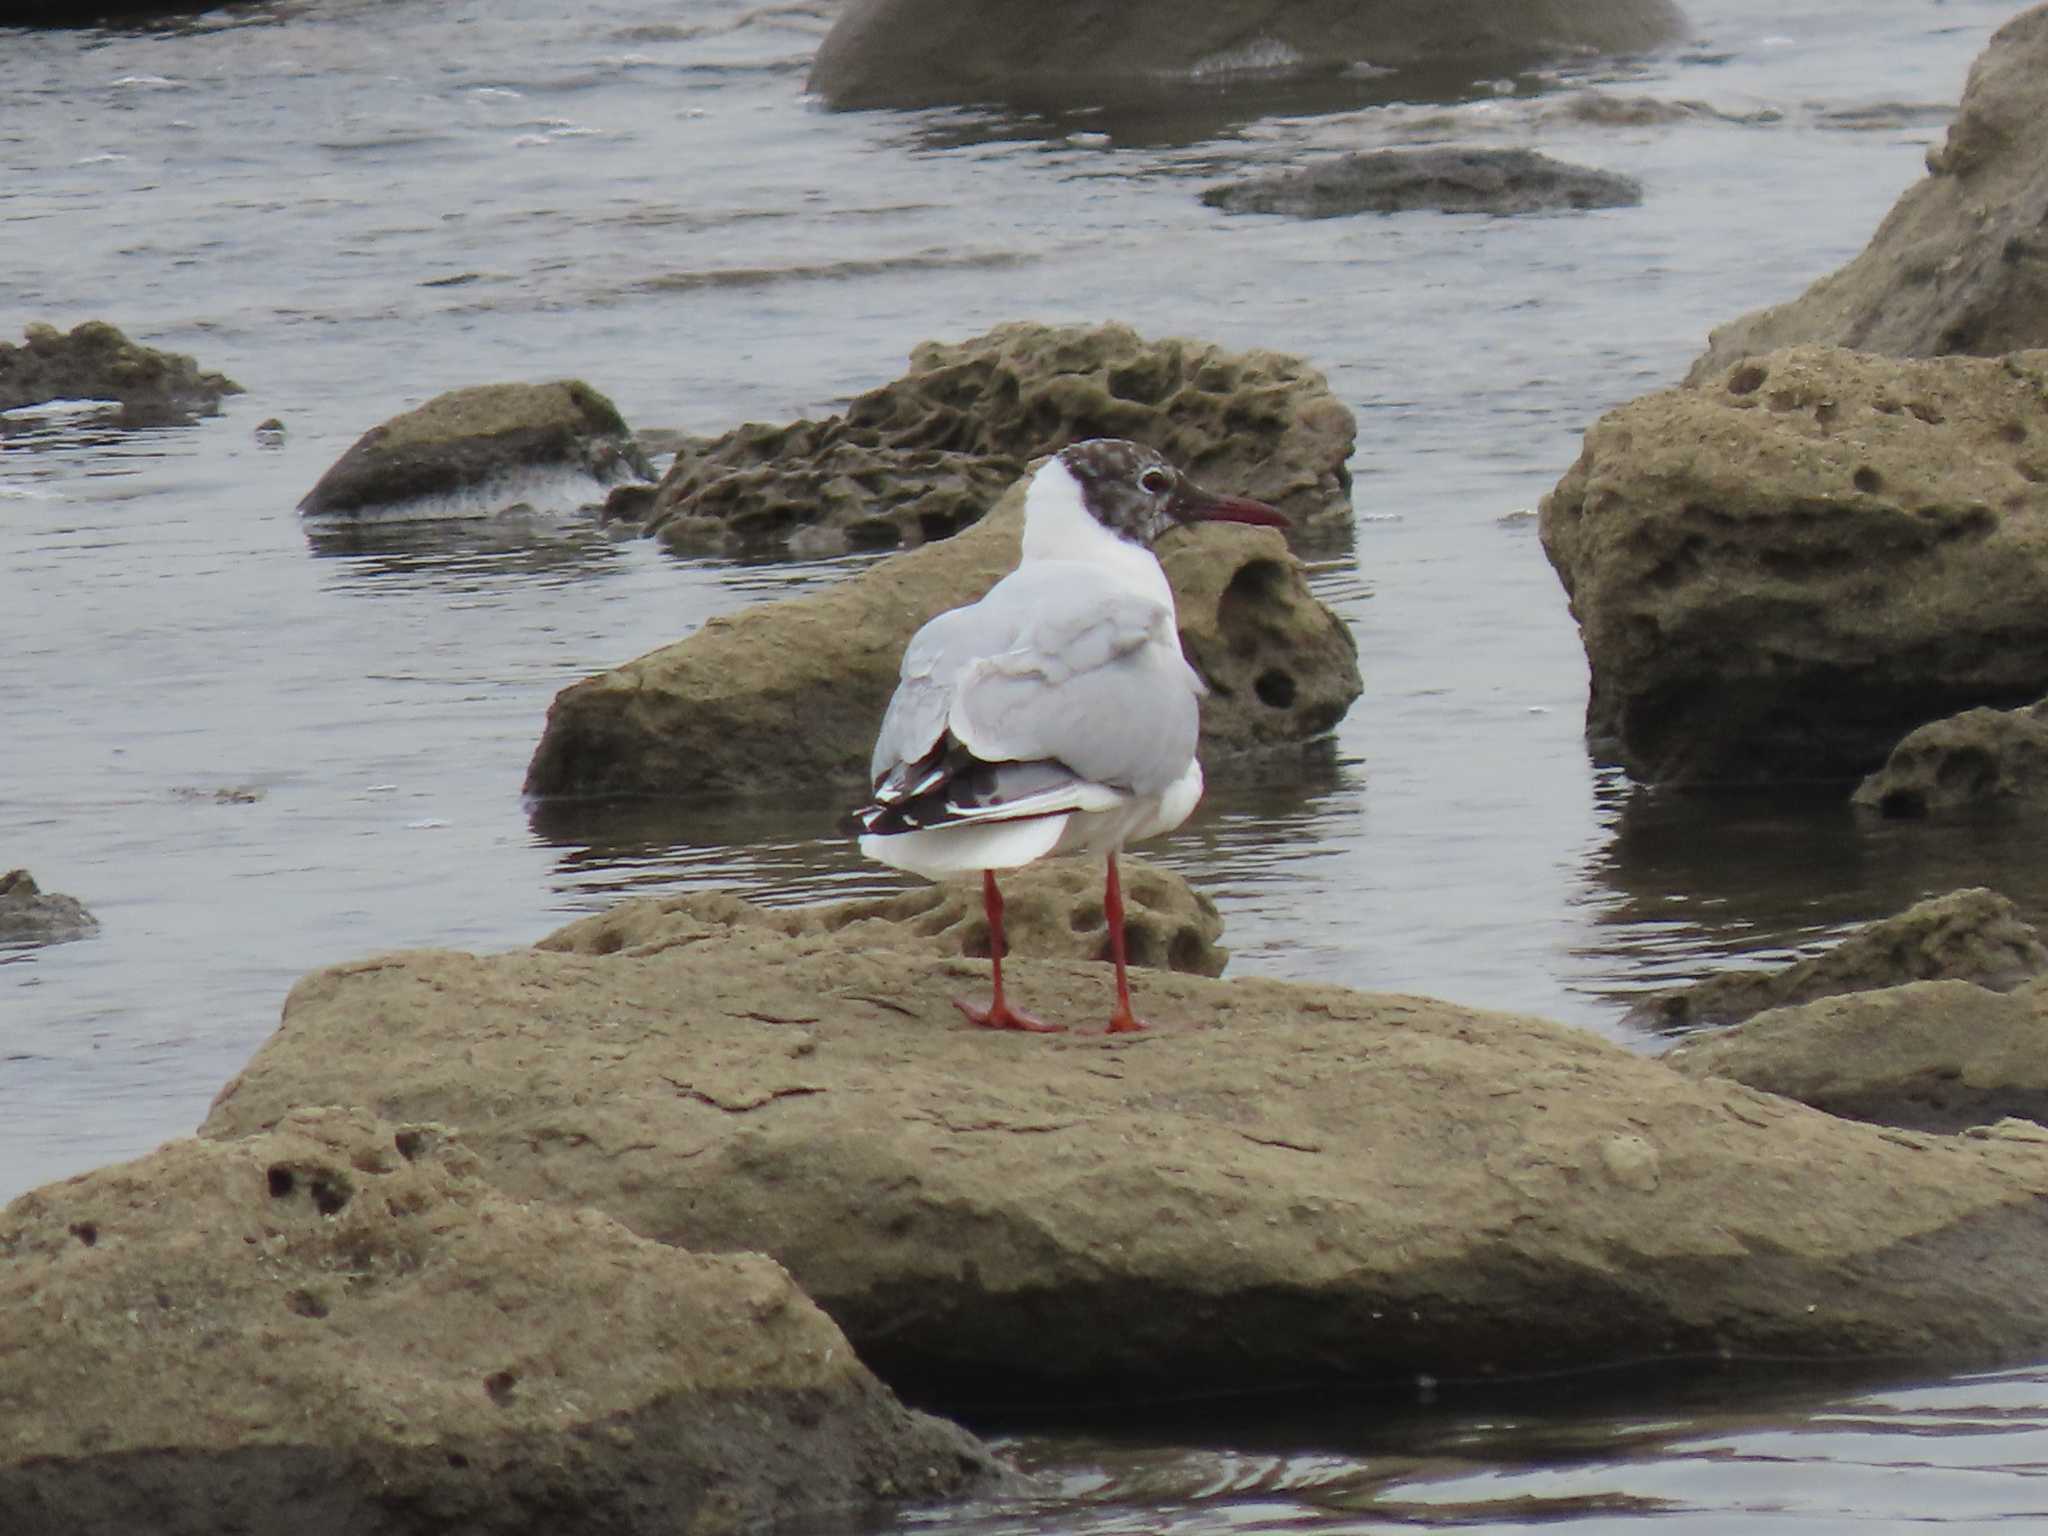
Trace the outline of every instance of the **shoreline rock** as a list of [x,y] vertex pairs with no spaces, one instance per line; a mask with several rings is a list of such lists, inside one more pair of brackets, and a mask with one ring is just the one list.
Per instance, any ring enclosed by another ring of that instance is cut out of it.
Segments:
[[1670,0],[1578,0],[1570,5],[1492,0],[1447,0],[1427,7],[1366,4],[1131,3],[1107,8],[1066,0],[1027,4],[1019,0],[851,0],[825,37],[811,69],[808,88],[833,108],[910,107],[1004,102],[1043,110],[1166,95],[1200,84],[1212,91],[1238,81],[1336,77],[1363,64],[1382,70],[1422,69],[1447,78],[1509,73],[1557,58],[1647,50],[1674,41],[1683,32],[1684,16]]
[[1279,214],[1316,218],[1422,210],[1509,216],[1536,212],[1631,206],[1641,203],[1642,188],[1633,178],[1559,161],[1528,149],[1432,148],[1353,153],[1313,165],[1212,185],[1201,192],[1202,203],[1229,213]]
[[607,511],[680,554],[732,556],[780,551],[807,557],[912,547],[950,537],[978,522],[1035,459],[1081,439],[1108,435],[1145,442],[1203,481],[1269,502],[1293,518],[1302,534],[1349,535],[1351,517],[1349,460],[1355,441],[1355,420],[1319,372],[1298,358],[1262,350],[1238,353],[1188,338],[1148,340],[1123,324],[1057,326],[1017,321],[957,343],[926,342],[913,350],[906,374],[855,399],[841,416],[777,426],[746,424],[716,439],[685,440],[649,505],[622,500]]
[[1704,387],[1745,358],[1799,344],[1824,343],[1898,356],[1993,355],[2048,346],[2048,244],[2041,235],[2048,218],[2048,152],[2036,127],[2048,113],[2048,6],[2036,5],[2000,27],[1973,64],[1945,144],[1927,154],[1928,175],[1899,198],[1862,253],[1788,302],[1752,312],[1713,330],[1707,351],[1693,364],[1685,382]]
[[[759,604],[709,621],[693,635],[563,690],[553,702],[525,779],[524,792],[535,796],[757,794],[828,785],[865,786],[873,738],[897,679],[901,652],[919,625],[940,612],[978,598],[1017,562],[1024,482],[1018,481],[989,516],[963,534],[879,562],[847,580],[806,596]],[[1214,524],[1170,533],[1157,551],[1175,592],[1183,648],[1213,690],[1203,706],[1201,748],[1205,756],[1292,749],[1331,730],[1362,689],[1350,629],[1309,592],[1301,564],[1273,530]]]
[[64,333],[44,324],[29,324],[22,346],[0,345],[0,412],[61,400],[102,400],[119,404],[118,424],[126,429],[189,424],[201,417],[218,415],[223,397],[244,392],[238,384],[219,373],[202,372],[190,356],[144,347],[107,322],[87,321]]
[[652,479],[654,470],[610,400],[579,379],[541,384],[493,384],[448,391],[367,431],[329,468],[298,505],[300,514],[313,518],[356,517],[372,513],[408,513],[441,501],[440,516],[486,516],[527,495],[537,477],[578,482],[576,499],[598,502],[604,488],[627,478]]
[[2015,710],[1973,709],[1917,727],[1898,742],[1880,768],[1863,780],[1851,797],[1853,803],[1889,818],[1910,819],[1977,808],[2041,804],[2048,799],[2048,699]]
[[11,1429],[0,1455],[0,1507],[52,1531],[148,1530],[164,1536],[211,1536],[223,1529],[528,1532],[538,1509],[617,1532],[729,1530],[983,1488],[1001,1476],[990,1454],[962,1430],[904,1409],[853,1355],[842,1335],[772,1261],[754,1254],[698,1255],[642,1240],[596,1212],[518,1202],[484,1182],[477,1159],[438,1126],[380,1124],[356,1110],[310,1107],[245,1140],[187,1141],[25,1194],[0,1211],[0,1415]]
[[1993,991],[2010,991],[2048,971],[2048,946],[2009,899],[1985,888],[1970,888],[1923,900],[1901,913],[1858,929],[1823,953],[1775,970],[1733,971],[1656,994],[1630,1009],[1629,1021],[1648,1029],[1677,1030],[1736,1023],[1753,1015],[1840,994],[1872,991],[1916,981],[1963,980]]
[[1540,538],[1569,598],[1591,669],[1587,733],[1645,783],[1734,783],[1851,780],[1873,771],[1908,730],[1961,709],[2037,701],[2048,686],[2048,350],[2001,358],[1891,359],[1833,348],[1799,347],[1753,359],[1726,372],[1712,389],[1680,388],[1645,396],[1605,415],[1587,432],[1581,457],[1540,504]]
[[[304,1102],[349,1101],[401,1121],[427,1114],[458,1126],[495,1181],[521,1199],[595,1205],[644,1235],[703,1251],[752,1248],[777,1257],[899,1392],[944,1405],[1162,1391],[1232,1391],[1549,1369],[1698,1354],[1987,1361],[2036,1355],[2048,1344],[2035,1278],[2048,1258],[2048,1145],[1925,1137],[1857,1125],[1730,1082],[1696,1080],[1582,1032],[1530,1018],[1318,986],[1145,973],[1137,1004],[1159,1027],[1136,1036],[1003,1037],[962,1025],[948,998],[987,986],[984,963],[745,925],[643,955],[403,953],[315,972],[293,990],[279,1031],[219,1095],[203,1135],[250,1135]],[[1005,977],[1034,1012],[1094,1029],[1106,1012],[1106,967],[1020,958]]]
[[99,930],[98,920],[76,899],[60,893],[43,892],[28,870],[19,867],[0,876],[0,945],[33,945],[59,943],[87,937]]

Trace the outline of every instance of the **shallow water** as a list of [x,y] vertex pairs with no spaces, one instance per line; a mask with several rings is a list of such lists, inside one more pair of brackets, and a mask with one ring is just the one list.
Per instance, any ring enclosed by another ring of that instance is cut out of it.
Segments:
[[[1706,102],[1716,114],[1651,128],[1588,127],[1551,114],[1557,81],[1482,82],[1453,104],[1201,99],[1185,113],[1038,121],[971,112],[828,115],[802,98],[803,71],[832,7],[602,0],[587,8],[337,0],[236,8],[181,27],[116,34],[0,32],[0,328],[104,318],[234,376],[250,391],[199,427],[116,434],[67,413],[0,422],[0,855],[99,914],[97,938],[0,956],[0,1197],[189,1131],[308,969],[394,947],[512,948],[626,893],[722,884],[774,902],[814,902],[890,884],[832,834],[833,809],[777,803],[527,808],[517,789],[553,693],[738,605],[839,576],[845,567],[687,563],[544,510],[526,527],[389,528],[352,540],[301,528],[295,502],[361,430],[448,387],[509,378],[588,377],[640,427],[698,431],[824,412],[897,373],[910,346],[1015,319],[1104,320],[1309,356],[1359,415],[1355,544],[1318,562],[1316,583],[1357,634],[1368,687],[1327,752],[1252,780],[1220,771],[1198,820],[1155,851],[1219,899],[1237,972],[1323,979],[1542,1013],[1635,1042],[1621,1016],[1641,991],[1749,959],[1782,959],[1930,892],[1987,882],[2048,915],[2048,888],[2028,828],[1871,824],[1813,796],[1675,797],[1636,790],[1585,753],[1583,656],[1529,516],[1599,412],[1678,377],[1715,323],[1789,294],[1856,251],[1939,137],[1970,60],[2015,3],[1694,0],[1695,42],[1598,77],[1613,92]],[[1569,1457],[1526,1459],[1514,1434],[1434,1413],[1391,1422],[1466,1437],[1469,1470],[1376,1481],[1379,1453],[1275,1451],[1268,1482],[1210,1487],[1207,1453],[1133,1452],[1135,1475],[1029,1442],[1063,1477],[1054,1511],[991,1513],[992,1529],[1389,1529],[1437,1497],[1672,1496],[1704,1522],[1765,1505],[1806,1531],[1949,1507],[1958,1521],[2018,1518],[2047,1447],[2038,1381],[1990,1378],[2022,1401],[2009,1445],[1978,1433],[1980,1379],[1923,1386],[1925,1418],[1825,1393],[1748,1409],[1729,1451],[1694,1409],[1648,1436],[1606,1407]],[[1219,215],[1196,200],[1210,180],[1320,150],[1447,139],[1537,148],[1642,179],[1642,208],[1511,220],[1419,215],[1312,222]],[[1546,1510],[1583,1523],[1647,1518],[1634,1505]],[[1819,1492],[1779,1493],[1785,1465]]]

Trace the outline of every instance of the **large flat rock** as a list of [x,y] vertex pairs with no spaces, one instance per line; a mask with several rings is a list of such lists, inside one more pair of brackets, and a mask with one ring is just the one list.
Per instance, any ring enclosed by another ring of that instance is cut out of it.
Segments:
[[2048,1343],[2037,1280],[2048,1257],[2048,1146],[1925,1136],[1851,1123],[1735,1083],[1695,1079],[1564,1026],[1432,1001],[1265,981],[1142,974],[1136,1002],[1158,1029],[1106,1038],[1110,974],[1099,964],[1017,959],[1005,970],[1019,1004],[1091,1032],[1024,1038],[965,1027],[948,999],[986,990],[985,963],[737,924],[645,953],[392,954],[311,974],[290,995],[279,1031],[219,1096],[203,1134],[248,1135],[302,1103],[335,1101],[459,1126],[494,1181],[522,1198],[601,1208],[639,1233],[704,1252],[756,1249],[778,1257],[890,1383],[931,1400],[980,1403],[1119,1391],[1260,1390],[1325,1381],[1540,1370],[1692,1354],[1975,1360],[2039,1355]]
[[843,1336],[772,1261],[754,1254],[695,1255],[639,1238],[599,1212],[509,1199],[479,1174],[479,1160],[435,1126],[380,1124],[358,1110],[316,1109],[278,1116],[275,1126],[245,1140],[188,1141],[21,1196],[0,1216],[0,1526],[12,1536],[205,1536],[263,1530],[326,1536],[587,1529],[622,1533],[727,1532],[794,1517],[848,1517],[887,1498],[941,1496],[984,1485],[996,1471],[988,1454],[960,1430],[904,1409],[854,1357]]

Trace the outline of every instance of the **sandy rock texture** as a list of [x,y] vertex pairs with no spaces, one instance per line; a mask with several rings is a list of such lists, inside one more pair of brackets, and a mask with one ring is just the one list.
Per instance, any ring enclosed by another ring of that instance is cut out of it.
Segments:
[[2048,699],[2015,710],[1973,709],[1913,729],[1893,749],[1881,767],[1857,786],[1853,802],[1893,818],[1909,818],[1993,806],[2037,806],[2048,800]]
[[989,1455],[960,1430],[905,1410],[853,1356],[843,1336],[770,1259],[738,1252],[704,1257],[643,1240],[595,1211],[518,1203],[479,1177],[477,1160],[436,1126],[382,1124],[357,1110],[306,1109],[245,1140],[172,1142],[151,1155],[30,1192],[0,1212],[1,1510],[17,1536],[148,1531],[160,1536],[262,1530],[326,1533],[530,1532],[542,1526],[627,1532],[729,1532],[771,1520],[854,1512],[887,1499],[944,1495],[985,1484],[994,1471]]
[[2048,351],[1997,358],[1903,360],[1804,346],[1747,360],[1706,386],[1655,393],[1608,413],[1587,434],[1581,456],[1540,507],[1542,543],[1566,590],[1591,664],[1588,734],[1646,782],[1744,782],[1845,779],[1870,773],[1908,730],[1966,707],[2019,705],[2048,693]]
[[1688,1076],[1733,1080],[1849,1118],[1918,1130],[1948,1132],[2011,1120],[2034,1122],[2028,1127],[2006,1126],[2002,1134],[2048,1140],[2048,983],[2035,980],[2008,994],[1960,980],[1936,980],[1832,997],[1761,1013],[1738,1026],[1683,1042],[1663,1059]]
[[451,390],[370,430],[344,453],[298,505],[307,516],[343,516],[408,508],[446,498],[443,515],[479,515],[498,511],[525,496],[538,477],[587,477],[595,491],[624,479],[653,479],[653,469],[610,400],[584,382],[568,379],[545,384],[504,383]]
[[19,868],[0,874],[0,945],[24,945],[62,942],[87,936],[99,929],[98,921],[78,900],[64,894],[42,891],[28,870]]
[[1507,215],[1554,210],[1632,206],[1641,202],[1641,185],[1626,176],[1568,164],[1527,149],[1432,148],[1349,154],[1299,169],[1270,173],[1213,186],[1203,190],[1202,202],[1227,212],[1284,214],[1313,218],[1432,209],[1447,212]]
[[2048,6],[2034,6],[2000,28],[1974,64],[1944,145],[1928,154],[1928,175],[1900,198],[1861,254],[1787,303],[1753,312],[1715,330],[1687,381],[1706,386],[1743,358],[1797,344],[1822,343],[1900,356],[1988,355],[2048,346],[2048,143],[2039,129],[2048,112]]
[[623,509],[677,553],[741,554],[783,550],[810,556],[914,546],[950,536],[981,519],[1032,460],[1083,438],[1122,437],[1147,443],[1213,488],[1256,497],[1281,508],[1304,532],[1349,533],[1354,415],[1331,392],[1323,375],[1298,358],[1265,350],[1234,354],[1210,343],[1178,338],[1149,341],[1125,325],[1071,326],[1013,323],[959,343],[922,343],[903,376],[856,399],[841,416],[780,426],[746,425],[715,439],[685,441],[649,508]]
[[0,411],[57,400],[99,400],[119,403],[118,423],[126,428],[180,425],[219,413],[221,399],[244,390],[222,374],[201,371],[191,357],[138,345],[112,324],[94,321],[80,324],[66,334],[42,323],[27,326],[22,346],[0,345]]
[[[843,942],[919,948],[935,954],[989,958],[990,940],[979,875],[968,875],[892,895],[803,908],[765,908],[718,891],[634,899],[566,925],[536,943],[539,950],[592,955],[632,952],[644,954],[745,928],[787,935],[831,934]],[[1109,962],[1110,946],[1103,904],[1104,865],[1092,856],[1045,860],[1001,875],[1009,955]],[[1127,960],[1132,966],[1221,976],[1229,955],[1218,943],[1224,926],[1214,903],[1170,870],[1127,856],[1119,860],[1124,903]]]
[[1847,1122],[1731,1082],[1692,1079],[1576,1029],[1432,1001],[1265,981],[1144,973],[1136,1002],[1158,1027],[1133,1037],[1103,1036],[1110,976],[1102,965],[1020,959],[1007,969],[1021,1004],[1092,1031],[1053,1037],[999,1035],[965,1026],[948,999],[987,987],[981,962],[741,927],[643,955],[397,953],[311,974],[292,991],[279,1031],[220,1094],[203,1134],[250,1135],[307,1101],[347,1101],[404,1121],[429,1115],[460,1127],[495,1182],[520,1197],[597,1206],[641,1234],[706,1252],[753,1248],[776,1256],[890,1384],[923,1400],[958,1404],[1122,1391],[1261,1390],[1329,1381],[1531,1370],[1692,1353],[1998,1358],[2048,1348],[2037,1280],[2048,1257],[2048,1146],[1924,1137]]
[[[524,784],[528,794],[686,795],[707,792],[757,793],[836,783],[847,786],[849,808],[866,783],[870,752],[909,638],[937,613],[977,599],[1017,562],[1024,486],[1019,481],[990,516],[962,535],[890,558],[822,591],[712,619],[692,636],[565,689],[554,701]],[[1202,704],[1203,757],[1291,747],[1329,732],[1361,690],[1354,641],[1343,622],[1309,592],[1301,565],[1274,530],[1215,524],[1169,533],[1158,552],[1176,597],[1183,650],[1213,691]]]
[[1729,972],[1690,986],[1658,993],[1631,1011],[1632,1018],[1648,1027],[1675,1029],[1734,1023],[1768,1009],[1808,1002],[1825,996],[1874,990],[1916,981],[1959,980],[2006,992],[2048,971],[2048,946],[2008,898],[1983,888],[1971,888],[1923,900],[1898,915],[1867,925],[1820,954],[1779,969]]
[[1675,40],[1684,24],[1671,0],[1297,0],[1287,3],[1204,0],[1096,5],[1069,0],[851,0],[829,32],[813,64],[809,86],[832,107],[922,106],[999,101],[1038,107],[1114,102],[1184,90],[1195,81],[1212,90],[1238,77],[1265,80],[1331,78],[1364,62],[1382,68],[1426,67],[1462,76],[1506,72],[1557,56],[1642,50]]

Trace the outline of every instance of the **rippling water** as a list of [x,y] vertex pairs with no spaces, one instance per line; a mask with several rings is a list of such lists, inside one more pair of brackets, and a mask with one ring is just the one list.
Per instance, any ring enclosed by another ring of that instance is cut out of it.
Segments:
[[[448,387],[580,374],[642,427],[704,431],[825,412],[898,372],[911,345],[1016,319],[1103,320],[1309,356],[1360,416],[1354,543],[1319,560],[1316,584],[1358,635],[1368,688],[1327,754],[1250,779],[1223,771],[1196,822],[1158,850],[1223,904],[1239,971],[1402,989],[1558,1016],[1618,1038],[1634,994],[1728,964],[1797,953],[1928,892],[1984,881],[2048,915],[2048,875],[2012,827],[1881,826],[1800,797],[1681,798],[1636,791],[1585,754],[1583,657],[1529,515],[1601,410],[1676,379],[1716,322],[1799,289],[1858,249],[1939,136],[1970,59],[2018,5],[1987,0],[1693,0],[1694,42],[1592,82],[1714,109],[1664,127],[1593,127],[1556,114],[1560,80],[1475,83],[1447,103],[1193,96],[1183,111],[1038,121],[973,112],[824,114],[801,91],[831,4],[324,1],[237,7],[165,30],[0,34],[0,328],[105,318],[235,376],[249,391],[200,427],[115,434],[74,413],[0,420],[0,859],[88,902],[104,923],[94,940],[0,955],[0,1197],[185,1132],[269,1030],[288,985],[310,968],[393,947],[511,948],[624,893],[721,884],[776,902],[818,901],[887,884],[831,833],[832,811],[777,803],[528,809],[517,790],[549,699],[563,685],[688,632],[713,613],[839,576],[845,567],[686,563],[566,517],[343,537],[302,529],[293,504],[361,430]],[[1058,1482],[1052,1505],[940,1517],[963,1530],[1376,1530],[1420,1523],[1628,1522],[1740,1530],[2035,1518],[2044,1384],[2026,1373],[1860,1394],[1728,1392],[1644,1417],[1616,1401],[1474,1413],[1450,1406],[1288,1423],[1271,1453],[1024,1440]],[[1208,181],[1312,151],[1447,139],[1540,148],[1641,179],[1642,208],[1511,220],[1420,215],[1311,222],[1219,215],[1196,200]]]

